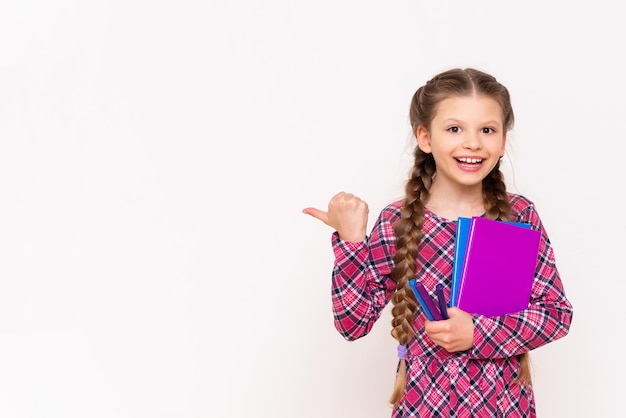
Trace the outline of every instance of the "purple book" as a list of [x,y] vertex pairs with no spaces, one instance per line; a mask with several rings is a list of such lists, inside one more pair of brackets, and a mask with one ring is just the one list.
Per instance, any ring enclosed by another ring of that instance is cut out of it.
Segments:
[[469,313],[491,317],[517,312],[527,308],[529,303],[537,264],[540,235],[539,231],[507,223],[479,217],[472,218],[468,235],[467,248],[459,285],[457,307]]

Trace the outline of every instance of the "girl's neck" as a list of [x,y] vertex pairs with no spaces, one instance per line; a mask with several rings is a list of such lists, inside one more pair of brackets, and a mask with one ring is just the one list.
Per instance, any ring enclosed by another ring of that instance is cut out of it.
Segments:
[[437,188],[434,184],[430,191],[430,196],[426,204],[426,208],[437,215],[447,219],[456,219],[459,217],[465,217],[480,216],[484,214],[485,210],[482,192],[482,186],[451,190],[444,190]]

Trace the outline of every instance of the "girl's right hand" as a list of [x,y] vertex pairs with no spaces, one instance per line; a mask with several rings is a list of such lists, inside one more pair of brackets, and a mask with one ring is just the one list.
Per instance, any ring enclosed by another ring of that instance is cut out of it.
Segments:
[[338,232],[340,238],[345,241],[356,242],[363,241],[366,236],[366,232],[369,210],[367,203],[358,197],[350,193],[340,192],[332,197],[329,203],[327,212],[313,208],[304,208],[302,212],[316,218],[333,228]]

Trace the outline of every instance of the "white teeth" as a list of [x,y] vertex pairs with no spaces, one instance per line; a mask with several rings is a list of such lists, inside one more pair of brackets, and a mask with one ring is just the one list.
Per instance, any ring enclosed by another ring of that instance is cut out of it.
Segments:
[[461,157],[463,158],[458,158],[457,160],[464,163],[471,163],[473,164],[482,162],[482,159],[476,158],[471,158]]

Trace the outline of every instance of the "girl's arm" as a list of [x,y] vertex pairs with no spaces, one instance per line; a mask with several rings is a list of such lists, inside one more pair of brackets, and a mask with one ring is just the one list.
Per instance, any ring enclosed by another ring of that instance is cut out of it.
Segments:
[[348,242],[340,239],[338,233],[334,233],[332,239],[333,250],[335,255],[335,262],[332,275],[332,304],[335,327],[346,340],[355,340],[369,333],[388,302],[395,287],[395,283],[390,277],[390,273],[393,266],[393,254],[395,247],[395,238],[391,224],[388,218],[389,211],[384,211],[377,220],[370,235],[364,242]]

